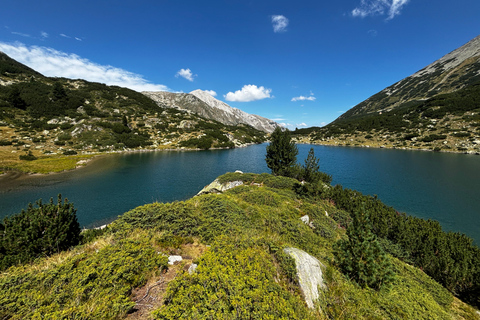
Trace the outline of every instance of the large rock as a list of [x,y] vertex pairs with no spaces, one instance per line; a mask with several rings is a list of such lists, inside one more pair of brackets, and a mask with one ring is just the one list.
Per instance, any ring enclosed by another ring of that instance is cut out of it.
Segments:
[[326,268],[318,259],[299,249],[289,247],[284,249],[284,252],[289,255],[295,260],[299,284],[305,300],[309,308],[314,308],[314,302],[321,296],[318,288],[322,289],[326,288],[323,278],[322,268]]
[[223,184],[218,181],[218,178],[211,183],[202,189],[197,195],[207,194],[212,193],[221,193],[237,186],[243,185],[243,181],[238,181],[228,182]]

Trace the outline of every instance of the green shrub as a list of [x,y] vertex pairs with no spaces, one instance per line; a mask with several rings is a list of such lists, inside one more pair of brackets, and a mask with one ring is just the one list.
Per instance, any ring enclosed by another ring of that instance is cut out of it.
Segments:
[[72,203],[68,203],[67,198],[63,203],[60,194],[56,205],[51,198],[49,203],[45,204],[40,200],[36,201],[37,207],[29,204],[27,210],[13,216],[4,218],[3,222],[0,227],[0,269],[4,269],[12,265],[29,262],[40,256],[52,254],[69,248],[78,244],[81,238],[80,235],[81,230],[76,217],[76,211]]
[[362,286],[366,286],[378,289],[385,285],[389,286],[394,279],[394,275],[391,264],[389,259],[382,249],[375,236],[371,231],[368,211],[358,211],[353,214],[353,219],[352,223],[347,229],[347,233],[348,239],[339,240],[334,247],[335,261],[344,273]]
[[37,157],[33,155],[31,151],[28,152],[28,153],[24,155],[20,155],[19,158],[21,160],[30,161],[37,160]]
[[137,230],[135,237],[131,235],[126,239],[116,239],[102,248],[97,246],[93,251],[83,250],[70,255],[66,258],[42,268],[11,268],[8,273],[0,276],[0,300],[2,304],[0,311],[0,318],[31,319],[41,318],[48,319],[118,319],[123,318],[135,307],[135,302],[129,298],[133,288],[143,285],[149,277],[167,269],[167,257],[158,253],[149,243],[148,236]]
[[166,295],[164,305],[153,313],[155,319],[314,319],[300,295],[292,294],[275,281],[274,276],[277,273],[270,257],[265,251],[255,246],[248,246],[243,243],[234,243],[228,238],[220,238],[199,260],[196,272],[192,274],[184,273],[179,276],[169,284]]

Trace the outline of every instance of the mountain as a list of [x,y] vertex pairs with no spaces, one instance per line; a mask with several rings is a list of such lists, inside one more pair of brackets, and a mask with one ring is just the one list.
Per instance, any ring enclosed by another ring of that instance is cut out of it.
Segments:
[[11,58],[4,53],[0,51],[0,76],[8,76],[12,77],[21,76],[21,75],[26,76],[43,77],[43,75]]
[[444,56],[438,60],[410,76],[388,87],[359,104],[340,116],[337,121],[368,114],[374,112],[382,112],[389,111],[402,106],[409,102],[426,100],[440,94],[455,92],[480,80],[480,35],[463,46]]
[[[231,148],[266,141],[265,132],[244,124],[236,125],[226,125],[216,121],[207,119],[192,112],[169,108],[154,101],[145,95],[130,89],[82,80],[46,77],[0,52],[0,169],[38,172],[38,165],[48,158],[55,155],[83,155],[99,152],[110,152],[143,149],[169,149],[192,148],[206,149],[213,148]],[[208,109],[207,104],[191,94],[170,94],[183,103],[198,104],[204,109]],[[21,157],[40,161],[31,161],[27,166]],[[53,168],[47,166],[45,170],[49,173]],[[54,167],[55,171],[64,169]]]
[[463,46],[457,49],[412,75],[390,86],[357,105],[323,128],[312,128],[296,132],[298,141],[334,145],[378,147],[456,152],[480,154],[480,35]]
[[227,125],[237,125],[244,124],[249,125],[258,130],[270,133],[279,125],[276,122],[260,116],[247,113],[241,110],[234,108],[223,102],[216,99],[207,92],[200,90],[195,90],[188,94],[182,93],[158,92],[141,92],[151,98],[158,103],[167,107],[183,110],[195,113],[207,119],[211,119]]

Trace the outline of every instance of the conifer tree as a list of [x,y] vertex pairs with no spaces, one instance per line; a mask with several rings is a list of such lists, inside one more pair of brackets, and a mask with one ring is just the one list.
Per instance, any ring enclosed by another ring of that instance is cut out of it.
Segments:
[[27,106],[25,101],[24,101],[20,95],[20,91],[18,87],[17,86],[13,86],[7,98],[7,101],[15,108],[25,110]]
[[372,232],[369,217],[369,213],[364,207],[362,211],[357,211],[352,214],[352,222],[347,229],[347,233],[348,239],[338,241],[334,246],[334,253],[336,262],[345,274],[362,286],[367,286],[373,288],[378,289],[385,285],[389,285],[394,279],[394,275],[391,263],[388,257],[382,249],[376,237]]
[[319,179],[319,159],[315,157],[314,150],[313,146],[309,151],[307,158],[305,159],[305,163],[303,167],[304,171],[304,178],[306,182],[317,182]]
[[278,126],[271,135],[271,140],[270,144],[266,148],[266,162],[269,169],[271,169],[273,175],[289,176],[293,167],[295,166],[296,162],[296,158],[298,154],[298,150],[295,143],[291,139],[290,133],[288,129],[284,131]]

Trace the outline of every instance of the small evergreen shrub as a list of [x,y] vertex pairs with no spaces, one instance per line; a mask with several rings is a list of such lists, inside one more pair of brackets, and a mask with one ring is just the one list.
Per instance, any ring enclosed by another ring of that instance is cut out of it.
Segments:
[[33,155],[31,151],[28,152],[28,153],[24,155],[20,155],[19,158],[20,160],[31,161],[37,160],[37,157]]
[[45,204],[40,200],[36,201],[37,208],[30,203],[27,210],[13,216],[4,218],[3,222],[0,226],[0,269],[4,269],[12,265],[29,262],[40,256],[48,255],[65,250],[78,244],[81,238],[80,234],[81,230],[76,215],[76,210],[71,202],[70,204],[67,199],[63,202],[60,194],[56,205],[51,198],[49,203]]
[[274,276],[277,272],[270,255],[260,248],[242,243],[232,243],[231,238],[221,237],[214,244],[199,260],[197,269],[194,274],[183,273],[169,284],[166,295],[164,305],[153,313],[154,319],[298,319],[313,319],[313,315],[306,306],[300,295],[292,294],[274,280]]
[[366,286],[377,289],[390,284],[394,279],[394,274],[390,260],[381,247],[376,237],[371,230],[368,211],[358,211],[353,214],[353,219],[352,223],[347,229],[347,233],[348,239],[339,240],[334,247],[335,260],[342,272],[362,286]]

